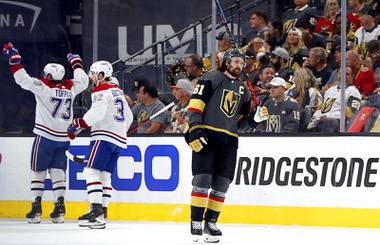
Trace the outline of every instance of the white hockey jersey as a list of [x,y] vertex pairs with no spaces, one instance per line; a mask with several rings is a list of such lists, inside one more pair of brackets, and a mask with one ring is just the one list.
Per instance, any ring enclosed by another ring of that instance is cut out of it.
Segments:
[[83,119],[91,129],[91,140],[103,140],[114,144],[125,149],[126,147],[127,132],[133,120],[133,115],[121,89],[117,86],[112,84],[100,84],[94,88],[91,96],[92,98],[92,105],[89,111],[84,115]]
[[89,81],[88,76],[81,67],[74,70],[74,78],[71,80],[63,80],[62,83],[58,84],[53,83],[47,79],[39,79],[31,77],[21,65],[16,65],[11,67],[12,72],[16,83],[22,87],[23,89],[31,91],[34,95],[36,100],[35,119],[35,126],[33,130],[34,133],[51,140],[58,141],[69,141],[67,133],[67,128],[73,119],[73,104],[75,96],[77,95],[86,89]]

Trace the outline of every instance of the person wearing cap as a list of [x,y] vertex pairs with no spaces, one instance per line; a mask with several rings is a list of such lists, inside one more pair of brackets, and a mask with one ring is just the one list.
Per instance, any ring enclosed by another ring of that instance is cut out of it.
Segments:
[[262,113],[266,119],[259,124],[256,129],[259,132],[270,132],[274,133],[295,132],[299,132],[300,116],[300,107],[298,103],[292,98],[286,96],[286,82],[282,77],[274,77],[269,84],[270,86],[270,92],[271,96],[264,104],[262,108]]
[[243,46],[247,45],[250,41],[256,37],[259,37],[264,39],[264,34],[267,30],[268,32],[267,16],[264,12],[258,11],[254,11],[251,15],[249,22],[251,29],[250,31],[246,33],[242,39],[241,46]]
[[[360,48],[360,50],[365,52],[367,51],[362,49],[364,48],[365,49],[365,44],[372,40],[378,40],[380,36],[380,25],[376,25],[374,19],[375,21],[375,17],[380,13],[378,13],[370,6],[365,6],[361,11],[359,17],[361,25],[361,27],[357,29],[355,33],[355,37],[357,38],[357,44]],[[364,43],[364,47],[363,46]]]
[[[132,107],[132,111],[135,121],[138,125],[160,110],[166,106],[158,99],[158,92],[156,87],[151,83],[146,83],[146,80],[142,81],[140,80],[135,84],[136,92],[137,103]],[[164,131],[164,126],[167,122],[167,112],[165,112],[137,128],[137,134],[156,134]]]
[[289,80],[292,74],[293,74],[293,70],[289,67],[289,58],[290,60],[289,54],[285,49],[280,47],[276,47],[269,55],[269,59],[271,64],[275,69],[275,73],[280,77],[284,78],[285,80]]
[[188,129],[188,118],[187,114],[188,110],[188,105],[192,94],[193,88],[192,84],[187,78],[182,78],[177,81],[176,85],[171,87],[172,89],[172,93],[175,98],[178,102],[174,105],[169,113],[169,121],[170,125],[166,128],[165,133],[185,133]]
[[[226,52],[228,50],[232,49],[233,46],[232,39],[229,34],[225,31],[221,31],[216,37],[217,42],[218,40],[218,49],[216,53],[216,63],[217,69],[219,69],[221,65],[221,62],[223,58],[224,52]],[[211,55],[209,55],[203,59],[204,68],[209,71],[212,70],[212,60]]]

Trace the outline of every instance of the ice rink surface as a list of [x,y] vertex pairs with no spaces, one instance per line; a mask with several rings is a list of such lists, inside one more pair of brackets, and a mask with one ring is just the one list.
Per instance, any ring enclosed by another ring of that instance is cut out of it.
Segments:
[[[132,222],[110,221],[107,224],[107,228],[103,230],[91,230],[87,228],[80,228],[75,221],[67,221],[63,224],[51,224],[49,220],[45,220],[40,224],[28,224],[23,220],[0,219],[0,245],[17,244],[24,245],[33,244],[44,245],[48,244],[61,245],[79,244],[100,245],[113,245],[117,244],[138,245],[170,245],[203,244],[203,242],[197,243],[193,243],[189,234],[189,224],[185,223],[155,222]],[[316,244],[320,245],[375,244],[380,241],[380,229],[339,228],[319,227],[281,226],[251,225],[225,224],[218,225],[224,233],[220,244],[231,245],[248,245],[252,244],[265,245],[279,244],[284,245],[311,245]]]

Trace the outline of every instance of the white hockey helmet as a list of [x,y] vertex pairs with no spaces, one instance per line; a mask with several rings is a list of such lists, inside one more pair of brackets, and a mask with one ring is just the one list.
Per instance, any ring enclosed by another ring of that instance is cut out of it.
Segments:
[[96,79],[97,80],[98,80],[98,76],[101,72],[104,74],[104,78],[109,78],[112,76],[113,70],[111,63],[107,61],[95,61],[90,67],[90,76],[91,74],[95,75]]
[[117,78],[115,77],[111,77],[110,83],[111,82],[113,84],[118,85],[116,86],[120,86],[120,84]]
[[53,80],[58,80],[56,81],[62,80],[65,74],[65,68],[61,64],[53,63],[49,63],[43,68],[44,77],[46,77],[50,74],[51,75]]

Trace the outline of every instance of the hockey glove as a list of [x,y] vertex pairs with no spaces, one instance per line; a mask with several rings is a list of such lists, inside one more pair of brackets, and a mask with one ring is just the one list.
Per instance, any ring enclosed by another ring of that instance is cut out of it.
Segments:
[[204,127],[200,125],[194,125],[190,127],[190,128],[185,134],[185,139],[187,143],[193,151],[198,152],[200,152],[208,143],[207,135],[205,131],[204,132]]
[[67,55],[67,59],[71,66],[72,66],[73,70],[77,69],[75,68],[79,68],[83,69],[83,61],[79,55],[78,54],[74,54],[70,53]]
[[13,44],[9,42],[3,45],[3,54],[7,55],[9,59],[9,64],[12,65],[16,65],[21,63],[21,57],[18,51],[13,45]]
[[67,129],[69,139],[75,139],[76,135],[79,134],[80,131],[89,127],[85,121],[81,118],[77,118],[72,121],[74,122],[70,124]]

